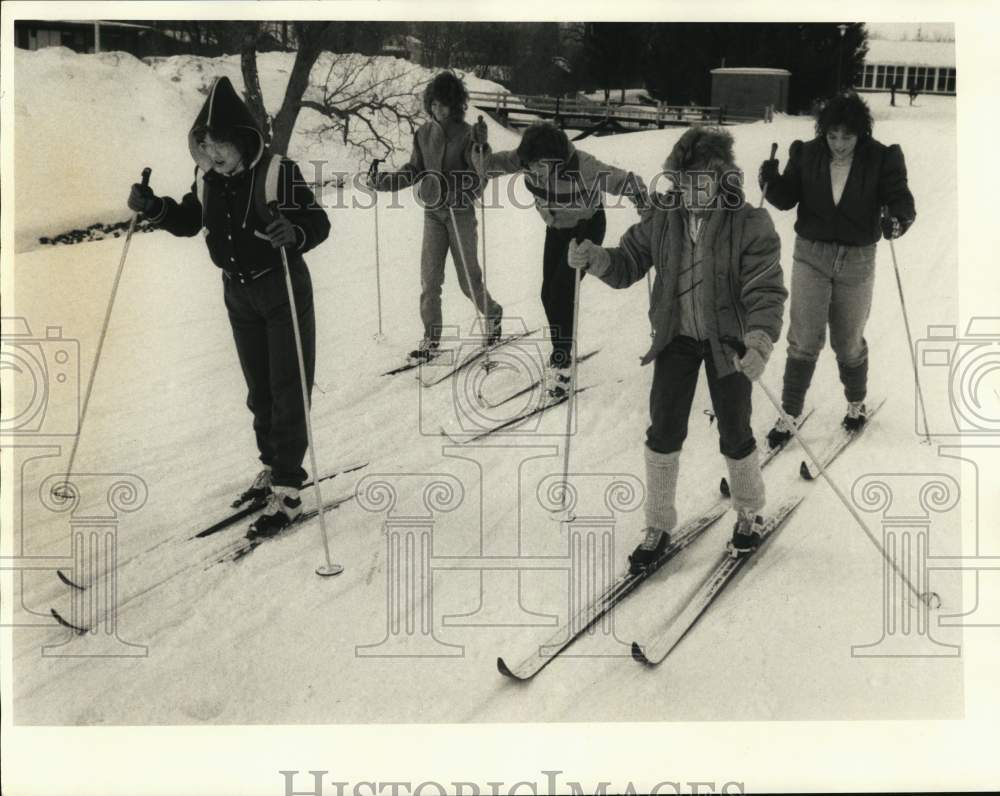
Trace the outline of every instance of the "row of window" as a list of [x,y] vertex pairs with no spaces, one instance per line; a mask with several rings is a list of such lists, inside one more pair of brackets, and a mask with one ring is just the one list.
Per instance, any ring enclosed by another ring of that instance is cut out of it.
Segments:
[[872,89],[888,89],[895,85],[897,89],[905,91],[914,88],[923,93],[939,93],[956,94],[956,68],[865,64],[864,70],[859,88]]

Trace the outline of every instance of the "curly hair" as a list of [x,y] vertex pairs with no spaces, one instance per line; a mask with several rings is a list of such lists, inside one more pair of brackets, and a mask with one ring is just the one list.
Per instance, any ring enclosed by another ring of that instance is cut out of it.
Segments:
[[844,91],[835,95],[819,105],[815,114],[816,118],[815,130],[818,137],[825,137],[830,130],[840,127],[845,128],[862,140],[872,137],[873,119],[868,105],[853,91]]
[[524,131],[521,141],[516,151],[520,162],[524,165],[541,160],[547,160],[563,162],[567,160],[569,153],[569,142],[566,133],[551,123],[545,122],[535,122]]
[[453,119],[462,120],[468,107],[468,93],[462,81],[454,72],[444,71],[439,73],[427,83],[423,95],[424,108],[428,116],[432,115],[431,108],[432,102],[436,101],[449,108]]
[[734,160],[732,134],[722,128],[711,126],[697,126],[687,129],[673,146],[663,166],[664,172],[677,173],[697,171],[712,171],[720,180],[724,174],[734,172],[742,174]]

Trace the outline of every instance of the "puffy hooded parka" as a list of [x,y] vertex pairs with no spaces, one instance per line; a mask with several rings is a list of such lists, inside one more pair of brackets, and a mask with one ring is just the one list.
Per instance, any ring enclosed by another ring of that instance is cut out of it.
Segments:
[[[779,339],[787,293],[780,263],[780,240],[766,210],[753,208],[743,202],[736,210],[714,209],[707,214],[704,232],[706,257],[702,264],[702,288],[703,314],[717,372],[721,377],[733,373],[732,352],[722,346],[720,338],[726,335],[741,338],[749,330],[763,330],[774,343]],[[611,256],[610,269],[598,278],[615,288],[625,288],[641,279],[651,267],[656,270],[649,313],[653,334],[652,344],[641,364],[648,364],[679,334],[681,313],[678,296],[679,272],[685,265],[683,236],[687,234],[682,216],[687,210],[675,204],[646,209],[640,222],[625,231],[617,247],[608,249]]]
[[[197,165],[192,189],[179,203],[168,197],[163,197],[163,209],[151,221],[175,235],[193,236],[203,229],[211,258],[223,270],[239,273],[255,273],[281,264],[280,251],[272,247],[264,231],[272,220],[266,206],[268,200],[277,199],[281,213],[296,226],[297,246],[288,249],[293,260],[325,240],[331,230],[328,218],[305,182],[297,165],[282,157],[277,169],[268,169],[273,156],[266,151],[263,136],[249,109],[238,95],[227,77],[219,77],[214,84],[188,135],[189,149]],[[231,177],[216,172],[212,161],[199,147],[195,131],[203,130],[244,132],[257,141],[256,151],[243,170]]]

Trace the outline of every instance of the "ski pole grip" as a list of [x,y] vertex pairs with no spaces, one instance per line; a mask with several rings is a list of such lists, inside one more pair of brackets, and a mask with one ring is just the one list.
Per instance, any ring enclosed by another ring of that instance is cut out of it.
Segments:
[[743,341],[737,338],[730,336],[721,336],[719,339],[722,344],[727,346],[733,350],[741,359],[747,354],[747,348]]
[[771,146],[770,155],[770,159],[775,159],[778,147],[778,142],[773,142]]
[[141,178],[141,183],[144,188],[148,186],[151,174],[151,167],[146,167],[142,169]]

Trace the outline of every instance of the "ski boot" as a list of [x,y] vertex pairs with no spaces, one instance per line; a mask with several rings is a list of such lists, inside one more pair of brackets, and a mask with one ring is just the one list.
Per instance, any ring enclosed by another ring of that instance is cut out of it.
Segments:
[[[779,449],[787,445],[793,435],[793,429],[785,422],[784,418],[779,417],[774,426],[767,434],[767,443],[770,450]],[[792,418],[797,428],[801,414],[800,416]]]
[[657,528],[647,527],[644,531],[645,537],[629,557],[629,572],[633,575],[641,574],[660,557],[669,542],[670,534]]
[[741,509],[738,513],[731,540],[729,544],[729,552],[735,557],[749,553],[756,549],[760,542],[764,522],[762,517],[751,512]]
[[408,358],[412,364],[427,362],[439,355],[439,341],[424,337],[419,344],[417,348],[409,353]]
[[858,432],[863,428],[867,420],[867,410],[863,401],[848,402],[847,412],[842,422],[843,427],[849,432]]
[[547,397],[551,400],[559,400],[567,397],[571,387],[572,375],[571,368],[567,367],[560,368],[550,364],[546,369],[544,376],[545,389]]
[[232,503],[233,507],[238,507],[246,503],[258,503],[262,506],[272,491],[271,470],[270,466],[266,466],[257,475],[250,486]]
[[274,486],[263,513],[251,526],[247,534],[247,538],[271,537],[290,525],[298,518],[302,511],[302,502],[297,488],[285,486]]

